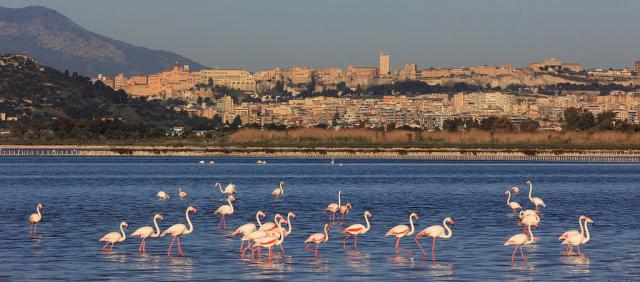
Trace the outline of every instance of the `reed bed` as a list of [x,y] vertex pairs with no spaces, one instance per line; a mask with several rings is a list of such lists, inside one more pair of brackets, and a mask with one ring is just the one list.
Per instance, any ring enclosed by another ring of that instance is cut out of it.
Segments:
[[242,129],[230,135],[228,141],[228,145],[257,146],[315,146],[338,147],[369,147],[373,146],[386,147],[415,147],[442,148],[446,147],[469,148],[540,148],[613,149],[640,149],[640,133],[631,133],[607,131],[601,132],[541,132],[527,133],[505,132],[489,132],[477,130],[462,133],[450,132],[419,132],[396,130],[387,132],[365,129],[354,129],[332,130],[311,128],[283,131],[270,131],[251,129]]

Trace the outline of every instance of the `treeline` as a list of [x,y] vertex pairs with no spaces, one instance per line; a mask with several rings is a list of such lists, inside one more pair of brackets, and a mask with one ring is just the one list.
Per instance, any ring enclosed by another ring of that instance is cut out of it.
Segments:
[[629,132],[631,131],[636,132],[640,131],[640,125],[630,123],[626,120],[620,120],[616,119],[616,113],[612,111],[604,111],[595,115],[591,112],[585,109],[580,109],[573,107],[571,107],[564,110],[564,118],[563,129],[573,131],[624,131]]

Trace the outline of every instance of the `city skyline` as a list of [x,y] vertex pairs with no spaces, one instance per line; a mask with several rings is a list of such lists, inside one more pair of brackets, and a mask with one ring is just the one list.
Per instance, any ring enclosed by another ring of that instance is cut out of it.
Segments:
[[[439,3],[409,2],[401,7],[384,1],[316,2],[272,2],[252,3],[241,1],[200,2],[196,5],[182,6],[178,3],[154,1],[154,13],[143,13],[150,3],[146,1],[137,1],[133,3],[68,1],[9,0],[1,2],[0,6],[17,8],[32,5],[41,5],[55,9],[87,29],[127,42],[151,48],[177,52],[209,67],[240,68],[252,71],[279,66],[334,66],[344,68],[347,64],[362,65],[376,65],[376,54],[381,51],[392,54],[391,69],[401,68],[405,64],[417,64],[419,68],[438,67],[458,67],[476,65],[502,65],[510,62],[517,66],[524,66],[530,62],[551,57],[581,63],[587,68],[633,68],[633,62],[638,59],[637,38],[634,34],[634,11],[640,9],[640,2],[621,1],[614,5],[592,1],[577,1],[522,3],[496,1]],[[365,17],[353,16],[365,12]],[[277,17],[284,13],[288,17]]]

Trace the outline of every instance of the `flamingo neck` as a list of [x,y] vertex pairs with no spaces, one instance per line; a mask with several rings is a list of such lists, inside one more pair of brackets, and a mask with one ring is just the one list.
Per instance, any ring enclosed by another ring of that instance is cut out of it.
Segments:
[[40,206],[37,206],[37,211],[38,217],[41,217],[41,210]]
[[224,191],[223,191],[220,183],[216,183],[215,186],[219,188],[220,192],[224,193]]
[[284,194],[284,187],[283,182],[280,182],[279,188],[280,188],[282,194]]
[[370,223],[368,218],[366,214],[365,214],[364,218],[365,218],[366,225],[366,229],[364,230],[369,231],[370,227]]
[[446,233],[441,237],[447,239],[452,237],[452,231],[448,225],[446,220],[447,219],[443,220],[443,226],[446,231]]
[[[583,223],[581,218],[579,218],[580,232],[581,235],[584,239],[584,228]],[[586,222],[585,220],[585,224],[586,226]]]
[[260,212],[257,212],[256,215],[256,219],[259,226],[260,228],[262,225],[262,224],[259,217]]
[[328,231],[329,225],[325,225],[324,231],[325,235],[324,243],[325,242],[327,242],[329,238],[328,237]]
[[288,229],[286,233],[287,237],[292,231],[292,223],[290,219],[291,214],[288,214],[287,219],[288,225]]
[[339,196],[338,203],[339,208],[341,205],[341,192],[340,190],[338,196]]
[[414,214],[410,215],[409,219],[410,223],[410,228],[411,226],[410,232],[405,236],[409,236],[413,234],[415,230],[413,219],[413,215]]
[[533,243],[534,239],[534,236],[531,229],[531,226],[530,225],[527,227],[529,232],[530,237],[528,241],[527,240],[527,244],[529,244]]
[[228,203],[231,209],[231,213],[235,212],[234,211],[234,208],[230,199],[231,198],[226,199],[228,200]]
[[193,226],[189,216],[189,209],[187,209],[187,211],[185,213],[185,217],[188,224],[188,229],[182,234],[189,234],[193,232]]
[[121,236],[122,237],[120,241],[122,241],[126,240],[126,233],[125,233],[123,228],[124,226],[124,224],[120,224],[120,228]]
[[507,191],[508,196],[507,201],[508,206],[510,203],[510,199],[511,195],[510,191]]
[[588,222],[587,224],[586,219],[583,224],[584,226],[584,228],[586,232],[586,237],[583,241],[582,244],[586,244],[590,239],[590,235],[588,227]]
[[532,191],[533,187],[531,182],[528,183],[529,188],[529,192],[528,196],[531,201],[533,201],[532,196]]
[[[284,240],[284,235],[285,237],[284,231],[281,227],[281,225],[280,221],[276,221],[276,224],[280,233],[280,237],[277,244],[278,245],[282,244],[282,243]],[[291,224],[289,221],[289,225]]]
[[153,220],[154,226],[156,230],[156,234],[155,232],[154,237],[159,237],[160,233],[161,233],[159,227],[157,223],[157,220],[158,216],[156,216],[158,215],[154,216]]

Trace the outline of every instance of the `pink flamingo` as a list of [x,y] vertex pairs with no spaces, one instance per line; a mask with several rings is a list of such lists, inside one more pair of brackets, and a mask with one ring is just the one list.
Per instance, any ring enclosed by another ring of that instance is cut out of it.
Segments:
[[335,220],[335,216],[338,211],[340,210],[341,204],[341,191],[339,191],[338,196],[338,203],[331,203],[325,208],[325,212],[329,212],[333,214],[330,221],[332,222]]
[[352,209],[352,205],[349,203],[348,203],[343,206],[340,206],[340,210],[339,211],[341,214],[341,222],[345,221],[344,220],[345,215],[348,215],[350,209]]
[[[257,240],[269,235],[274,235],[274,231],[279,231],[277,224],[273,223],[274,227],[268,230],[262,228],[268,224],[261,224],[259,220],[260,228],[256,231],[250,233],[243,236],[244,237],[240,240],[247,241],[247,247],[243,251],[243,255],[245,251],[251,248],[252,254],[252,260],[255,254],[255,250],[251,246],[252,241],[255,243]],[[285,219],[279,214],[274,215],[274,222],[279,222]],[[260,251],[260,249],[257,250]]]
[[[267,248],[269,255],[269,261],[273,260],[272,259],[272,248],[277,245],[281,245],[285,238],[284,234],[284,230],[281,226],[281,223],[286,221],[282,218],[276,222],[277,228],[280,232],[279,236],[272,234],[263,237],[255,240],[254,248],[258,248],[259,251],[261,247],[262,248]],[[261,259],[260,251],[259,256]]]
[[344,234],[348,234],[343,240],[343,248],[346,248],[346,241],[352,236],[354,236],[354,248],[356,252],[357,250],[357,237],[358,235],[362,235],[366,233],[370,230],[370,224],[369,219],[372,215],[369,211],[365,211],[364,214],[365,221],[366,223],[366,228],[364,225],[360,224],[354,224],[348,227],[341,232]]
[[417,234],[414,240],[420,248],[425,256],[425,258],[428,257],[423,247],[419,244],[419,239],[423,237],[432,237],[432,244],[431,248],[432,254],[432,261],[435,261],[435,244],[436,238],[448,239],[452,237],[452,231],[447,224],[451,224],[453,226],[455,223],[452,217],[448,217],[443,220],[442,226],[438,225],[434,225],[426,228]]
[[409,217],[410,224],[410,228],[406,225],[398,225],[389,230],[384,236],[396,236],[395,248],[396,256],[398,255],[398,251],[401,250],[405,251],[409,254],[413,254],[413,252],[409,250],[404,249],[399,246],[399,242],[401,238],[407,236],[411,236],[415,230],[413,220],[414,216],[417,222],[419,220],[419,216],[415,213],[411,213]]
[[160,230],[157,221],[158,219],[162,221],[164,220],[163,216],[158,213],[153,216],[153,224],[155,228],[155,234],[154,232],[154,228],[150,226],[144,226],[139,228],[132,233],[131,237],[141,237],[141,243],[139,248],[139,252],[144,253],[146,252],[146,240],[149,238],[156,238],[160,236]]
[[171,235],[173,237],[168,249],[167,256],[171,256],[171,250],[174,242],[177,238],[178,251],[180,256],[184,256],[184,255],[181,249],[180,240],[180,236],[185,235],[191,234],[193,231],[193,226],[191,221],[189,217],[189,213],[194,212],[192,213],[197,214],[197,209],[191,206],[186,209],[185,216],[186,220],[189,226],[188,227],[183,224],[179,223],[180,224],[175,224],[170,227],[161,234],[160,237],[163,237],[167,235]]
[[217,215],[218,214],[222,216],[218,225],[218,230],[220,230],[220,225],[223,224],[225,232],[226,230],[226,223],[225,216],[228,216],[233,214],[234,213],[234,209],[232,203],[230,199],[227,199],[228,205],[224,205],[220,206],[216,211],[212,212]]
[[[244,236],[243,237],[253,232],[257,231],[258,227],[253,223],[246,223],[238,228],[232,232],[231,236],[234,236],[238,234],[242,234]],[[260,226],[262,225],[260,221],[260,217],[264,217],[266,216],[262,211],[258,211],[256,214],[256,220]],[[247,240],[241,240],[241,245],[240,249],[241,257],[245,256],[244,255],[244,242]]]
[[108,233],[99,239],[100,242],[106,242],[106,243],[102,248],[103,251],[107,251],[107,247],[110,243],[111,245],[109,251],[112,251],[115,243],[122,242],[126,240],[126,235],[123,228],[127,228],[128,224],[124,221],[120,223],[120,232],[112,232]]
[[32,230],[30,226],[30,233],[32,234],[33,238],[37,238],[36,232],[37,234],[37,225],[42,219],[41,209],[44,207],[41,203],[38,203],[36,207],[36,213],[31,214],[29,217],[28,221],[31,227],[32,226],[33,226]]
[[522,247],[524,245],[533,243],[533,234],[531,230],[531,226],[527,226],[528,232],[517,234],[510,237],[504,244],[504,246],[511,245],[515,245],[515,247],[511,257],[511,261],[514,262],[515,258],[515,254],[518,249],[519,248],[523,260],[527,260],[527,259],[523,252]]
[[507,202],[508,206],[512,209],[513,213],[514,214],[515,214],[517,209],[522,209],[521,205],[519,203],[512,201],[510,201],[511,197],[511,192],[509,191],[505,191],[504,195],[508,195]]
[[[580,249],[580,245],[586,244],[590,239],[590,235],[588,227],[588,223],[595,223],[590,218],[586,217],[585,218],[581,226],[581,232],[577,234],[573,234],[567,237],[561,244],[570,246],[565,255],[570,255],[573,251],[573,246],[577,247],[578,251],[578,255],[582,255]],[[586,232],[586,237],[584,236]]]
[[284,195],[284,187],[285,183],[286,182],[282,181],[279,183],[279,187],[275,188],[272,192],[272,196],[276,196],[275,197],[276,202],[278,199],[279,201],[279,197]]
[[537,213],[539,213],[539,210],[540,206],[545,207],[546,207],[546,205],[542,199],[538,197],[532,197],[532,192],[533,186],[531,181],[529,180],[525,182],[527,183],[529,187],[529,197],[530,201],[534,204],[536,212]]
[[305,250],[308,250],[308,244],[316,244],[315,250],[314,252],[314,256],[318,256],[318,250],[319,244],[326,243],[329,239],[328,235],[329,225],[328,223],[325,223],[324,228],[324,234],[322,233],[315,233],[310,235],[305,241]]

